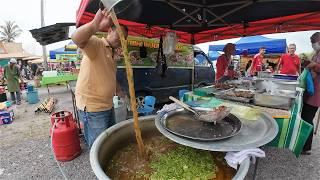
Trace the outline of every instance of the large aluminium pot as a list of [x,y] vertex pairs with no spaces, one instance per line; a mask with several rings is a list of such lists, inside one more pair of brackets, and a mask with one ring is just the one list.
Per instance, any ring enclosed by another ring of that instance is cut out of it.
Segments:
[[[119,123],[106,130],[97,138],[92,147],[90,151],[90,163],[93,170],[98,179],[102,180],[106,179],[110,179],[106,174],[104,170],[106,169],[108,163],[112,158],[113,155],[120,149],[132,142],[135,142],[135,136],[133,124],[133,118]],[[139,117],[139,122],[143,138],[144,137],[149,137],[153,135],[161,135],[157,129],[155,125],[155,116],[146,116],[144,117]],[[249,158],[246,158],[240,165],[235,176],[234,176],[233,180],[239,180],[244,179],[248,171],[250,164]]]

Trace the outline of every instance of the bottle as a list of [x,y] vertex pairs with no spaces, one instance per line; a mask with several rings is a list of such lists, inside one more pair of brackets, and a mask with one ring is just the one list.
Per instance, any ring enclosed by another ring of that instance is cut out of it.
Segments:
[[119,97],[118,96],[114,96],[113,99],[114,108],[118,108],[119,106]]

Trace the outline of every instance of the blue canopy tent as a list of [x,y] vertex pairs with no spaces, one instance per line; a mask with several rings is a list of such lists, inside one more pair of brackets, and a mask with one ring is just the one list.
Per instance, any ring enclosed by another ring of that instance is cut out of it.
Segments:
[[[59,48],[54,50],[49,51],[50,59],[56,59],[56,54],[77,54],[77,53],[76,49],[75,51],[66,51],[66,47],[61,47],[63,48]],[[72,41],[67,45],[75,45]]]
[[49,51],[50,59],[56,59],[56,54],[75,54],[78,52],[76,51],[65,51],[65,50],[64,46],[63,48],[59,48],[54,50]]
[[217,51],[210,51],[209,49],[208,56],[211,61],[214,61],[218,59],[218,58],[221,54]]
[[[274,39],[261,36],[257,35],[259,36],[254,36],[244,37],[235,43],[236,45],[236,55],[241,55],[245,52],[250,55],[251,54],[256,54],[259,52],[259,48],[261,47],[265,47],[266,49],[266,54],[278,54],[285,53],[287,48],[286,39]],[[224,45],[210,45],[209,48],[209,57],[211,52],[223,51]]]

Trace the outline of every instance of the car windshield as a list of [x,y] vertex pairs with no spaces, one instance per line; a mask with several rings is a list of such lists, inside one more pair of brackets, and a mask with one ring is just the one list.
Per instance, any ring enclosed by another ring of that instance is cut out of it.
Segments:
[[203,54],[197,54],[194,59],[195,59],[195,65],[200,66],[208,66],[209,64],[209,63],[206,58]]

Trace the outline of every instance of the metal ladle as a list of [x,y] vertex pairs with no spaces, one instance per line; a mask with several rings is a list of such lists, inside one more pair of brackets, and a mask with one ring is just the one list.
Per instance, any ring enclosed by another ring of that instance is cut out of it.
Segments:
[[174,96],[169,96],[169,99],[173,101],[184,108],[185,109],[193,113],[198,117],[200,117],[201,113],[200,115],[200,112],[199,112],[183,102],[173,97]]
[[197,119],[204,122],[208,122],[216,124],[216,122],[222,120],[228,114],[227,112],[225,116],[221,116],[221,118],[213,115],[212,112],[214,112],[213,110],[211,111],[203,111],[199,112],[198,110],[194,109],[188,105],[177,99],[171,96],[170,95],[169,99],[180,105],[185,109],[195,114]]

